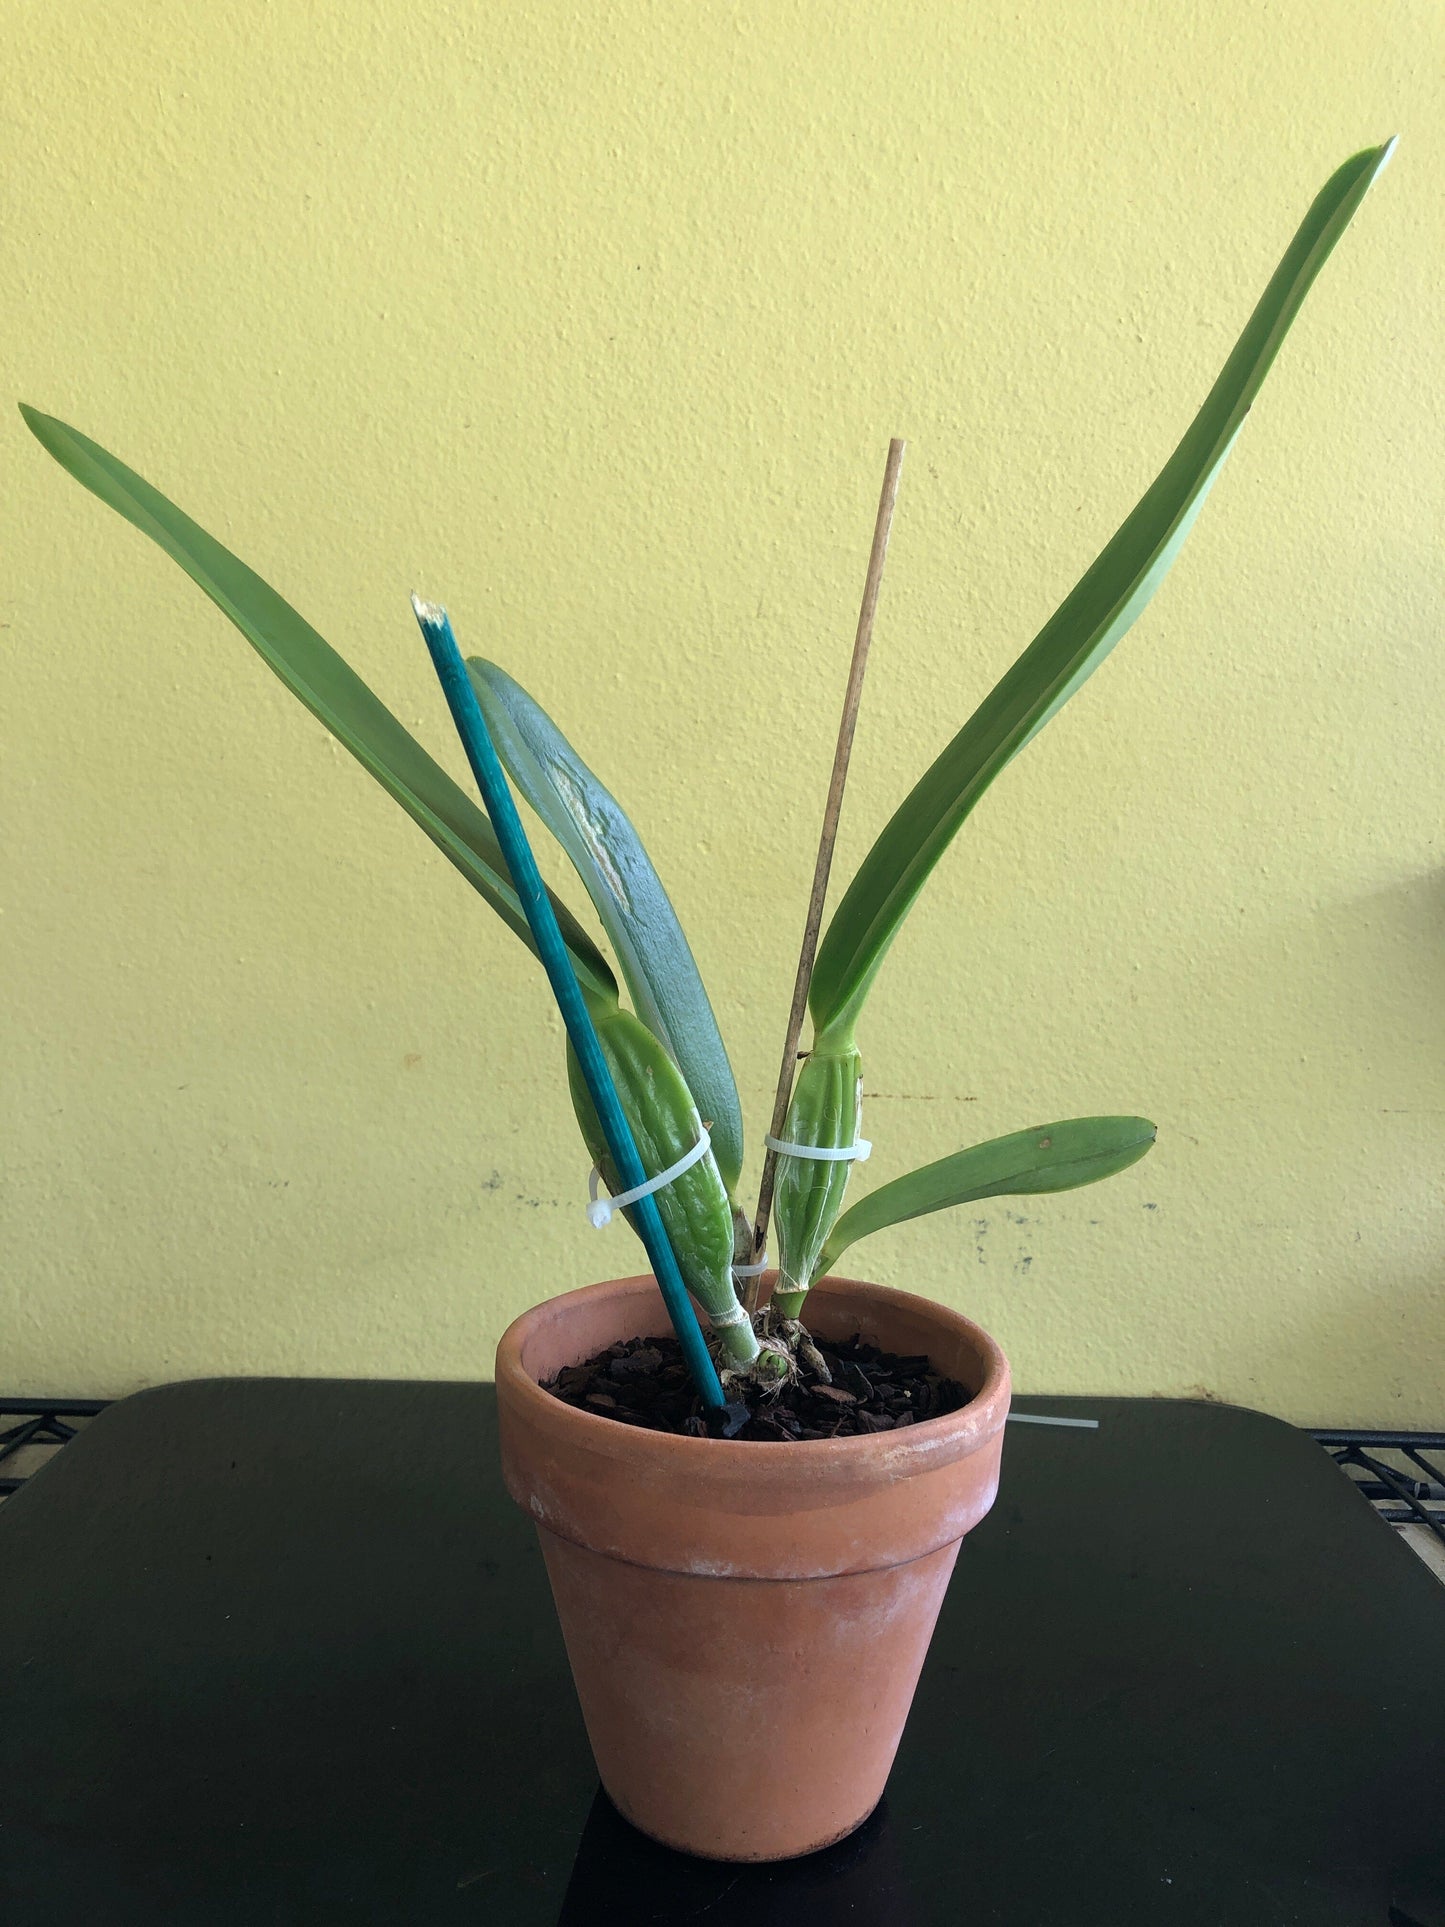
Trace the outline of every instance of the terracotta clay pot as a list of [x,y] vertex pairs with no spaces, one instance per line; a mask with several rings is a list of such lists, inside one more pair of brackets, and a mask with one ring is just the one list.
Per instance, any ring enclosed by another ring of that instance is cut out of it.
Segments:
[[590,1740],[603,1784],[619,1810],[645,1833],[672,1847],[714,1859],[764,1861],[800,1855],[836,1841],[862,1823],[881,1797],[961,1539],[993,1503],[1011,1385],[1001,1349],[965,1317],[917,1296],[853,1280],[827,1279],[808,1296],[807,1325],[822,1338],[860,1335],[890,1352],[922,1354],[975,1393],[965,1409],[896,1432],[793,1445],[677,1437],[621,1424],[562,1404],[538,1384],[618,1340],[670,1329],[654,1280],[643,1276],[589,1287],[540,1304],[507,1329],[496,1365],[504,1477],[514,1499],[535,1518]]

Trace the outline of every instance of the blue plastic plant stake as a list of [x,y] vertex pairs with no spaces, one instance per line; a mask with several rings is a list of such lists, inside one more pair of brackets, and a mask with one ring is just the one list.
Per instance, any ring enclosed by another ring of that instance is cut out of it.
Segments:
[[[505,776],[444,609],[413,597],[413,606],[471,769],[476,779],[598,1115],[618,1175],[627,1190],[647,1183],[647,1176],[598,1039]],[[705,1405],[722,1410],[727,1403],[653,1195],[647,1194],[634,1204],[637,1226],[692,1377]]]

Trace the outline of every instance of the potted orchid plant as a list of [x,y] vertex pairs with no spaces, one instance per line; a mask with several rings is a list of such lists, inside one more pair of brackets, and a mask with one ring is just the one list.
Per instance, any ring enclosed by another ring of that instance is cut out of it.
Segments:
[[[986,789],[1070,698],[1140,614],[1174,560],[1318,271],[1389,156],[1393,142],[1347,160],[1316,197],[1198,413],[1158,476],[1058,609],[905,797],[851,879],[798,980],[812,1026],[806,1052],[786,1051],[758,1211],[743,1208],[744,1120],[722,1035],[688,942],[631,818],[531,695],[494,661],[469,661],[470,693],[505,772],[571,861],[611,945],[610,959],[560,899],[547,909],[632,1136],[645,1181],[630,1186],[573,1044],[566,1063],[571,1102],[594,1166],[592,1218],[657,1216],[704,1330],[720,1400],[670,1352],[668,1315],[650,1275],[543,1300],[505,1335],[497,1367],[507,1481],[536,1519],[603,1782],[625,1815],[669,1845],[721,1857],[759,1860],[812,1850],[858,1825],[879,1798],[960,1540],[994,1499],[1010,1378],[999,1347],[967,1319],[923,1298],[833,1276],[853,1245],[912,1218],[990,1196],[1061,1191],[1120,1172],[1149,1150],[1155,1126],[1132,1114],[1063,1119],[953,1151],[846,1204],[863,1140],[861,1028],[888,950],[925,883]],[[399,803],[520,939],[537,949],[537,922],[490,813],[471,799],[290,604],[142,478],[85,435],[27,407],[25,421],[58,462],[178,561],[288,686]],[[833,1674],[850,1679],[846,1696],[819,1690]],[[776,1270],[763,1251],[770,1200]]]

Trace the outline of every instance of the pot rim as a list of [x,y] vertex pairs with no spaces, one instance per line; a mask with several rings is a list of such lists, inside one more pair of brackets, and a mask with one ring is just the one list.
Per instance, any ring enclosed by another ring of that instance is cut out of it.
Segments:
[[[567,1319],[571,1309],[602,1294],[629,1293],[654,1300],[660,1330],[669,1330],[666,1311],[651,1273],[598,1282],[543,1301],[515,1319],[499,1341],[495,1365],[498,1386],[559,1441],[566,1440],[585,1456],[600,1456],[654,1472],[664,1459],[705,1477],[709,1472],[730,1480],[745,1469],[749,1480],[766,1486],[791,1481],[805,1465],[810,1482],[849,1482],[884,1462],[902,1474],[971,1455],[1003,1428],[1010,1402],[1010,1369],[1001,1348],[985,1330],[956,1310],[916,1294],[838,1275],[819,1280],[811,1290],[832,1301],[861,1295],[874,1302],[925,1315],[970,1347],[983,1364],[982,1380],[969,1402],[957,1411],[918,1422],[902,1430],[827,1440],[794,1441],[790,1450],[769,1449],[769,1442],[690,1437],[625,1424],[573,1407],[545,1391],[522,1361],[526,1344]],[[767,1273],[764,1288],[774,1283],[776,1272]]]

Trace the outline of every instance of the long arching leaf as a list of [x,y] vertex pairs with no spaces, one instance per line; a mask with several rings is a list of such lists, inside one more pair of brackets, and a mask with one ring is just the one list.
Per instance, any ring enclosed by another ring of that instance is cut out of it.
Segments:
[[1142,1158],[1156,1140],[1156,1125],[1139,1117],[1075,1118],[1024,1130],[965,1149],[879,1187],[840,1216],[826,1241],[817,1271],[822,1276],[851,1244],[880,1230],[946,1208],[992,1196],[1050,1193],[1073,1189],[1116,1174]]
[[1316,198],[1196,418],[1155,482],[1042,630],[910,793],[878,838],[839,904],[818,953],[809,991],[815,1029],[849,1037],[870,984],[905,915],[954,835],[994,778],[1046,723],[1106,656],[1151,598],[1186,537],[1307,291],[1394,146],[1392,142],[1356,155],[1339,169]]
[[[287,602],[235,556],[137,474],[79,431],[22,404],[22,416],[39,441],[75,478],[163,548],[227,616],[281,680],[391,794],[530,949],[535,947],[489,819],[434,761],[354,671]],[[616,981],[600,951],[566,907],[554,898],[554,907],[585,991],[608,1006],[616,1002]]]
[[541,708],[516,681],[493,663],[473,658],[468,663],[470,676],[498,751],[514,782],[565,850],[586,887],[614,949],[639,1017],[667,1049],[684,1076],[702,1117],[711,1121],[713,1153],[729,1193],[736,1189],[742,1166],[743,1129],[736,1085],[710,1002],[676,913],[630,819]]

